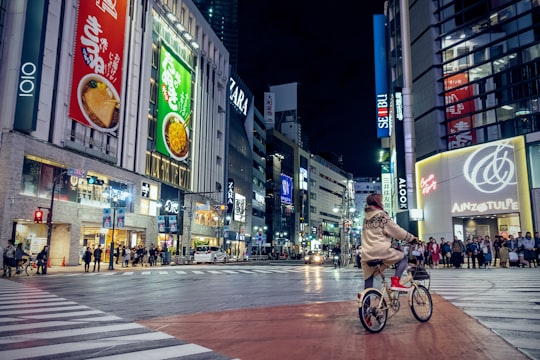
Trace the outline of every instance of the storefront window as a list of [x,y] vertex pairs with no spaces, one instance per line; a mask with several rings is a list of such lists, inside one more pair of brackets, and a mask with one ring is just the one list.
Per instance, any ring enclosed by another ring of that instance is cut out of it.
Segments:
[[540,143],[535,143],[537,144],[530,145],[528,150],[529,158],[530,175],[531,183],[531,188],[540,188]]

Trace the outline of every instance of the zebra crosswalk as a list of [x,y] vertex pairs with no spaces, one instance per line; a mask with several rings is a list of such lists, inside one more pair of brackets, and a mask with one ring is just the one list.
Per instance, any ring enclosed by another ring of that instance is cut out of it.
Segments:
[[5,360],[28,359],[108,359],[164,359],[203,356],[210,359],[230,359],[205,347],[190,343],[183,342],[163,332],[151,330],[139,324],[126,321],[119,317],[65,299],[20,283],[0,279],[0,354],[0,359]]
[[437,270],[431,271],[431,290],[441,296],[488,328],[514,346],[531,359],[540,359],[540,343],[537,339],[540,335],[540,283],[538,279],[539,273],[538,269],[505,269],[497,268],[487,270],[483,269],[473,270]]
[[110,272],[106,271],[98,272],[60,272],[54,273],[53,271],[49,272],[48,277],[55,276],[148,276],[171,275],[223,275],[246,274],[254,275],[269,274],[304,273],[309,272],[318,272],[329,273],[337,271],[344,272],[354,272],[359,273],[358,269],[350,267],[348,268],[335,269],[332,267],[310,266],[274,266],[270,265],[266,266],[238,266],[230,265],[214,267],[215,266],[188,266],[179,268],[177,267],[155,268],[148,268],[116,271]]

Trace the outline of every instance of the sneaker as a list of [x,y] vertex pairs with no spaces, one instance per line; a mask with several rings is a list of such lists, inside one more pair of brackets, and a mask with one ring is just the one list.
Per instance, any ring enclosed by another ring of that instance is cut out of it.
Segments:
[[409,289],[409,287],[405,286],[400,283],[400,277],[398,276],[392,276],[391,279],[391,290],[396,291],[407,292]]

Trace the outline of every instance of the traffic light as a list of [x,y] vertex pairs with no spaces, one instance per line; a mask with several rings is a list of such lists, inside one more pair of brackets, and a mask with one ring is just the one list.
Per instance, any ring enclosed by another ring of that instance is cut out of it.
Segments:
[[36,210],[35,209],[34,216],[34,222],[37,223],[42,223],[43,219],[43,211],[40,209]]
[[90,176],[88,177],[87,178],[87,183],[90,185],[102,185],[104,184],[104,180],[100,179],[96,176]]

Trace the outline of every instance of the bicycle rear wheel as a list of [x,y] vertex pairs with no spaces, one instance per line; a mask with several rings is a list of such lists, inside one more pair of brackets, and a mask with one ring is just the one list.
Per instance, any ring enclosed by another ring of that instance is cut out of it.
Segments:
[[359,310],[359,316],[362,324],[366,330],[372,333],[377,333],[383,330],[386,324],[388,317],[388,309],[386,303],[381,293],[377,289],[372,289],[362,294],[361,303]]
[[422,285],[417,285],[412,291],[410,297],[410,304],[411,310],[414,316],[418,321],[423,322],[427,322],[431,318],[433,311],[433,304],[431,295],[426,287]]

